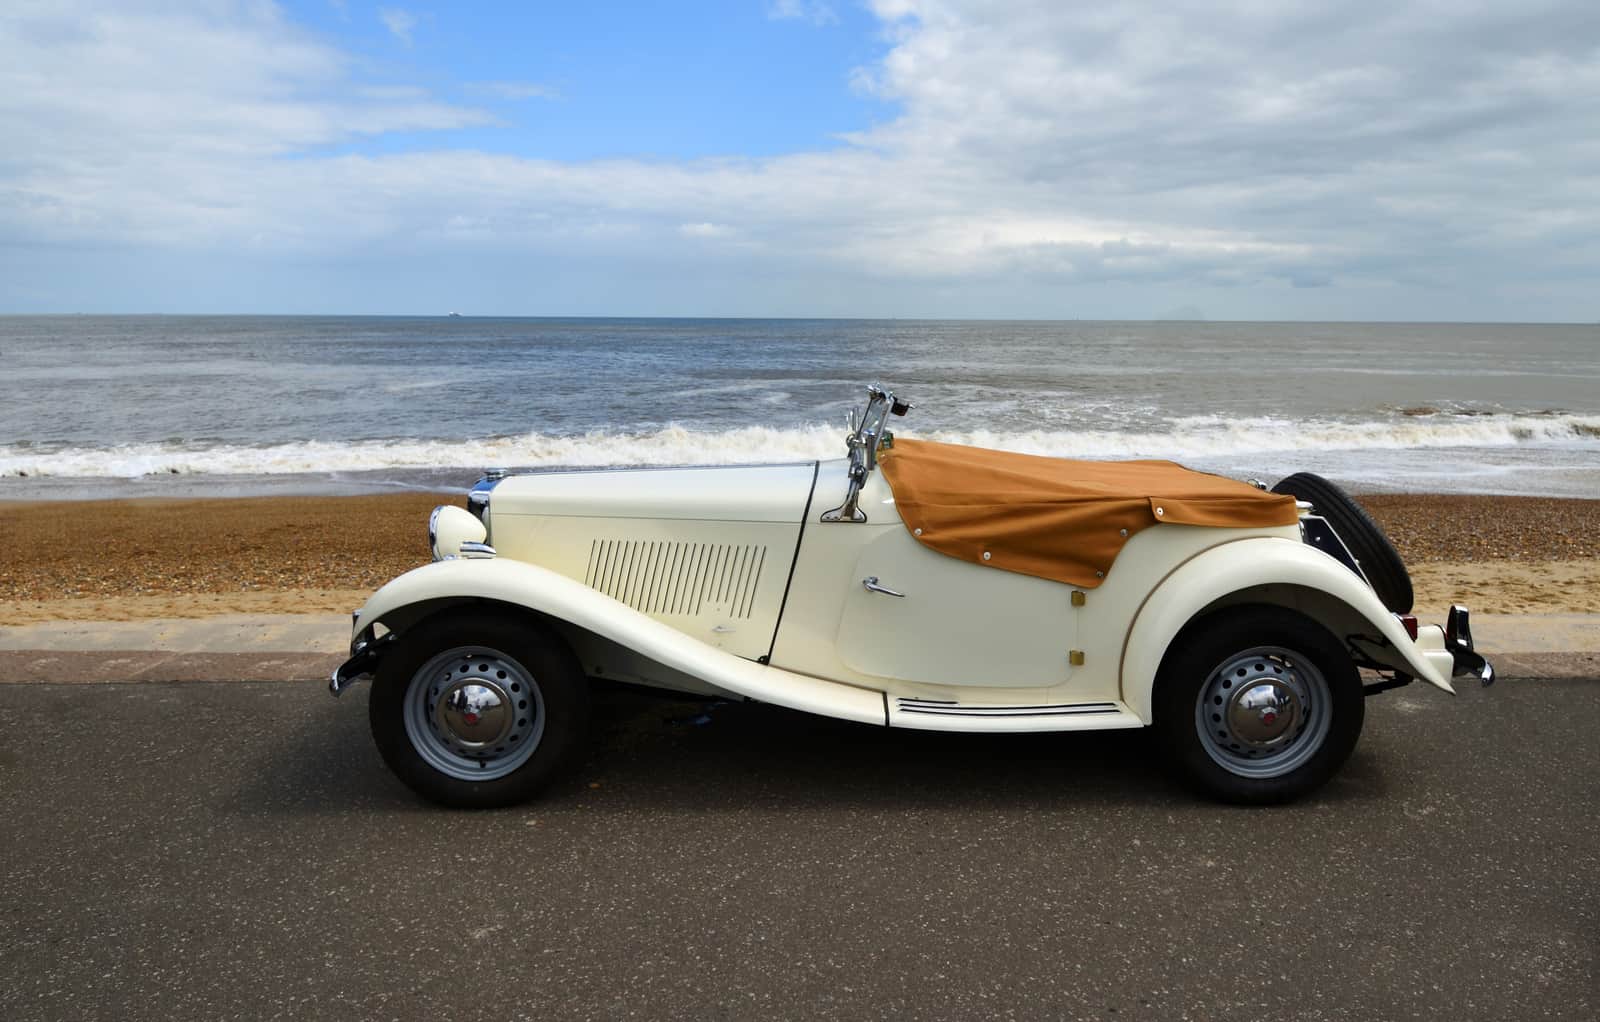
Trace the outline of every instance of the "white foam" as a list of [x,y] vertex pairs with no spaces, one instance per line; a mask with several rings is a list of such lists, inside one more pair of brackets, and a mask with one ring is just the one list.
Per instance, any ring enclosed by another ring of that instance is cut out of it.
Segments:
[[[698,465],[807,460],[843,456],[842,428],[811,425],[785,429],[752,427],[717,432],[673,426],[646,433],[593,432],[572,437],[541,434],[470,440],[421,440],[308,441],[259,446],[237,445],[139,444],[40,451],[37,447],[0,446],[0,478],[134,478],[161,475],[282,475],[438,468]],[[1167,429],[1148,432],[960,429],[924,431],[902,429],[903,435],[1059,457],[1212,459],[1279,452],[1538,447],[1600,451],[1600,415],[1432,415],[1385,422],[1294,421],[1276,418],[1229,420],[1214,416],[1173,420]]]

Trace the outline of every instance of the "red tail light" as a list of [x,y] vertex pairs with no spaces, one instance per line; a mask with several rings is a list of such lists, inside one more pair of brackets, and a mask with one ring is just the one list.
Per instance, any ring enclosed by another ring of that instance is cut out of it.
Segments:
[[1394,615],[1401,624],[1410,638],[1414,641],[1418,638],[1418,620],[1414,614],[1396,614]]

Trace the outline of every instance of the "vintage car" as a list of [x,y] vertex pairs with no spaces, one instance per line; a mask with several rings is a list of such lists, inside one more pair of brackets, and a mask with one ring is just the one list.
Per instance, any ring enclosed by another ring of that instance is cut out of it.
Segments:
[[370,728],[386,762],[415,791],[447,806],[492,808],[526,800],[584,752],[591,677],[773,705],[875,726],[971,732],[1031,732],[1153,727],[1177,774],[1204,794],[1245,804],[1289,800],[1325,783],[1351,752],[1362,726],[1365,696],[1417,679],[1450,693],[1452,675],[1493,681],[1493,669],[1473,648],[1466,609],[1453,606],[1445,626],[1417,624],[1409,578],[1392,546],[1362,509],[1329,481],[1301,472],[1268,489],[1155,461],[1094,462],[1038,457],[893,437],[885,425],[911,406],[875,385],[846,438],[848,457],[818,463],[485,475],[461,506],[437,507],[428,526],[435,562],[391,580],[354,613],[352,656],[331,678],[334,695],[371,674]]

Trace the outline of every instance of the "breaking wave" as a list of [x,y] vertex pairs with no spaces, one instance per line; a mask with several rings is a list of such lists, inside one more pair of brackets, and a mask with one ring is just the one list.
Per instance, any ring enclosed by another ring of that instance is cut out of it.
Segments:
[[[259,446],[154,443],[56,449],[0,445],[0,478],[133,478],[163,475],[265,475],[367,472],[387,469],[510,468],[699,465],[808,460],[843,456],[842,430],[833,426],[812,425],[786,429],[753,427],[719,431],[672,426],[646,433],[595,432],[569,436],[539,434],[464,440],[301,441]],[[1538,446],[1600,448],[1600,415],[1461,415],[1439,414],[1382,422],[1293,421],[1277,418],[1192,417],[1174,420],[1164,429],[1144,432],[1090,431],[1009,431],[994,429],[902,430],[902,435],[1053,456],[1091,458],[1153,457],[1198,459],[1298,451],[1341,451]]]

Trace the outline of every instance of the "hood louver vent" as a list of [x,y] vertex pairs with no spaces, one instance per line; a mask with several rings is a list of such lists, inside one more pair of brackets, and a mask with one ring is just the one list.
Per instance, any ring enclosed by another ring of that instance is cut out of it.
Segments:
[[584,579],[586,584],[646,614],[662,616],[698,616],[704,613],[735,618],[750,618],[766,554],[766,546],[612,540],[593,540]]

